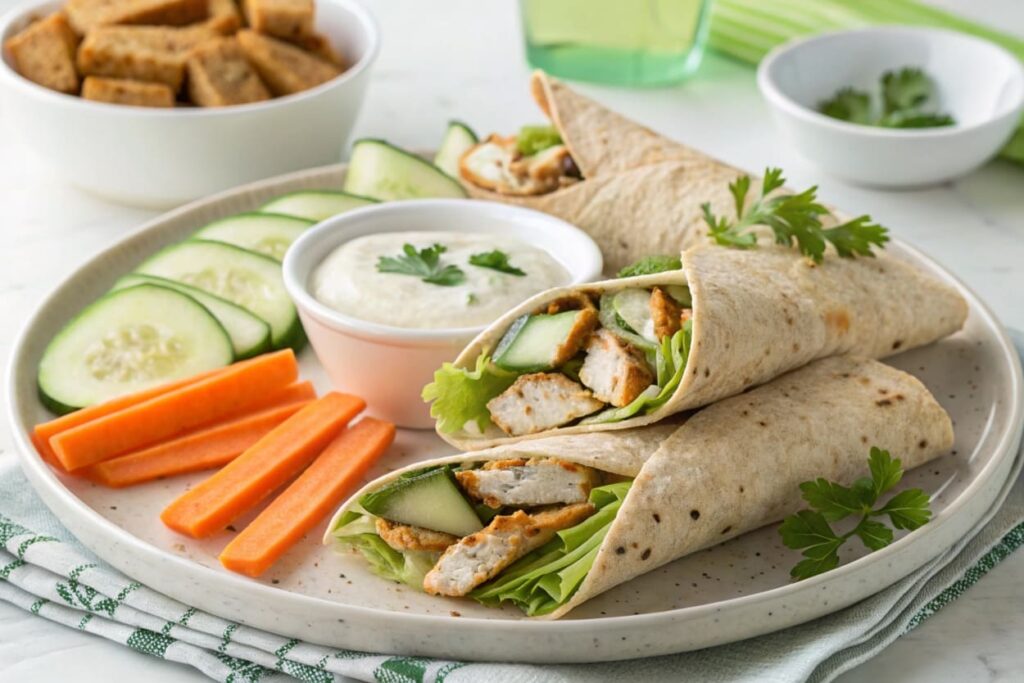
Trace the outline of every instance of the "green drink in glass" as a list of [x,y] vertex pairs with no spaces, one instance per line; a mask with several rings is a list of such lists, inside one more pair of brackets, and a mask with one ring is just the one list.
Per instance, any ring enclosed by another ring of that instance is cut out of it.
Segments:
[[527,58],[531,66],[568,79],[632,86],[662,85],[681,81],[695,71],[701,59],[706,35],[710,0],[520,0]]

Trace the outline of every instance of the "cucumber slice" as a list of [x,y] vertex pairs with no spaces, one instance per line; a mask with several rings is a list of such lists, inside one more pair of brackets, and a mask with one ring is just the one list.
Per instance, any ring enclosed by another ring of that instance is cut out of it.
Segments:
[[262,213],[271,213],[292,216],[318,222],[349,211],[378,203],[375,199],[332,190],[311,190],[290,193],[276,198],[266,203],[258,210]]
[[450,121],[444,139],[434,159],[434,164],[450,176],[459,178],[459,162],[461,158],[467,151],[478,143],[478,138],[474,131],[465,124],[459,121]]
[[646,339],[656,342],[654,323],[650,308],[651,293],[644,289],[633,288],[623,290],[615,294],[613,300],[613,305],[616,313],[632,330]]
[[555,366],[559,348],[565,343],[583,311],[575,310],[549,315],[522,316],[516,320],[502,338],[495,350],[493,360],[495,364],[504,369],[522,372],[535,372],[549,370]]
[[617,294],[605,293],[600,297],[599,312],[600,325],[614,334],[624,341],[637,347],[645,352],[650,360],[657,351],[660,345],[623,326],[624,320],[617,314],[614,303],[614,299]]
[[246,309],[270,325],[273,348],[301,347],[304,337],[295,307],[285,290],[279,263],[269,257],[225,243],[199,240],[190,240],[165,248],[142,264],[135,272],[158,276],[184,283],[220,297]]
[[292,216],[266,213],[243,213],[210,223],[193,234],[193,238],[223,242],[266,255],[281,262],[289,246],[308,228],[313,225],[314,221]]
[[382,140],[364,139],[356,142],[353,148],[344,186],[344,191],[383,200],[393,200],[427,198],[463,198],[467,196],[459,182],[431,163]]
[[684,307],[692,307],[692,297],[688,286],[682,285],[667,285],[664,288],[669,295],[678,303]]
[[481,521],[461,492],[448,467],[429,471],[416,476],[399,479],[376,491],[363,496],[359,502],[367,512],[387,520],[451,534],[460,537],[467,536],[483,528]]
[[128,274],[117,281],[111,291],[115,291],[142,284],[148,284],[166,287],[190,296],[207,309],[224,327],[231,340],[236,361],[265,353],[271,349],[271,336],[269,324],[243,308],[226,300],[197,288],[167,279],[150,275]]
[[50,342],[39,364],[38,379],[40,395],[45,405],[55,412],[64,413],[229,364],[233,361],[233,349],[226,331],[210,312],[189,296],[167,288],[144,284],[108,293],[84,309]]

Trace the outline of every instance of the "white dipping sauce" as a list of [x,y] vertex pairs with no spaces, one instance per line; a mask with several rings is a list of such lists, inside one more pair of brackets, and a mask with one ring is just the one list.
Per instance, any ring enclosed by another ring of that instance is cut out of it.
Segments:
[[[488,234],[424,231],[383,233],[356,238],[337,247],[314,271],[310,285],[313,296],[321,303],[341,313],[366,321],[403,328],[430,329],[485,326],[533,294],[570,283],[570,276],[566,269],[546,251],[516,240]],[[377,272],[379,257],[398,257],[407,243],[419,250],[439,243],[448,249],[440,257],[439,266],[455,265],[463,271],[465,278],[459,285],[445,286],[428,283],[413,275]],[[526,272],[524,277],[469,264],[470,255],[498,250],[508,255],[510,265]]]

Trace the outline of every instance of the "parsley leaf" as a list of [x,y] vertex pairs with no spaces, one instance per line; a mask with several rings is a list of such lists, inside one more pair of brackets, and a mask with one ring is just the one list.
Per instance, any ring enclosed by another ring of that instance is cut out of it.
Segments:
[[496,249],[488,252],[473,254],[469,257],[469,263],[476,266],[490,269],[516,276],[526,276],[524,271],[511,265],[509,261],[509,256],[504,252]]
[[652,274],[675,270],[680,270],[682,266],[680,257],[671,255],[653,255],[640,260],[622,268],[618,273],[616,277],[621,278]]
[[871,125],[874,120],[870,95],[866,92],[847,87],[841,89],[830,99],[819,102],[818,110],[822,113],[833,118],[864,125]]
[[378,272],[403,274],[419,277],[423,282],[443,286],[455,286],[465,281],[465,274],[461,269],[453,265],[441,266],[440,257],[448,249],[439,243],[417,251],[413,244],[405,243],[403,247],[403,254],[396,257],[379,257],[376,267]]
[[768,226],[773,232],[776,243],[786,246],[796,245],[800,252],[819,264],[823,259],[827,243],[831,243],[840,257],[873,256],[872,245],[882,247],[888,240],[887,229],[871,222],[870,217],[864,215],[830,228],[823,227],[822,219],[831,215],[829,210],[816,200],[816,185],[798,194],[770,194],[785,184],[781,169],[767,168],[762,182],[760,197],[748,204],[747,199],[751,185],[751,177],[744,175],[728,185],[734,200],[736,220],[732,221],[723,216],[714,216],[709,202],[702,204],[704,219],[709,228],[709,237],[719,245],[747,249],[757,246],[757,234],[752,230],[756,226]]
[[[820,478],[800,485],[803,497],[813,509],[802,510],[786,518],[778,529],[786,547],[803,551],[804,559],[791,569],[791,577],[800,580],[828,571],[839,565],[838,550],[849,539],[855,536],[872,552],[893,542],[894,532],[885,523],[871,518],[887,516],[896,529],[914,530],[928,522],[931,516],[929,496],[920,489],[907,489],[899,493],[877,510],[873,507],[879,496],[896,486],[902,478],[903,471],[900,459],[893,459],[887,451],[872,446],[868,463],[871,477],[857,480],[851,488]],[[837,534],[828,523],[859,516],[857,524],[847,533]]]
[[934,86],[930,78],[920,68],[906,67],[897,71],[891,71],[884,73],[881,79],[883,111],[887,114],[898,111],[913,109],[917,108],[926,103],[933,95]]

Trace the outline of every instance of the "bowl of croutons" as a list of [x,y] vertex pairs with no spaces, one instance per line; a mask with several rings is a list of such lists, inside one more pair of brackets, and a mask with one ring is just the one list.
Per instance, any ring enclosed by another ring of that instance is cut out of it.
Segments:
[[366,10],[350,0],[145,0],[65,0],[61,2],[33,2],[10,11],[0,21],[3,58],[0,67],[0,107],[12,131],[69,182],[104,198],[133,205],[164,208],[258,179],[339,161],[362,102],[379,43],[377,27]]

